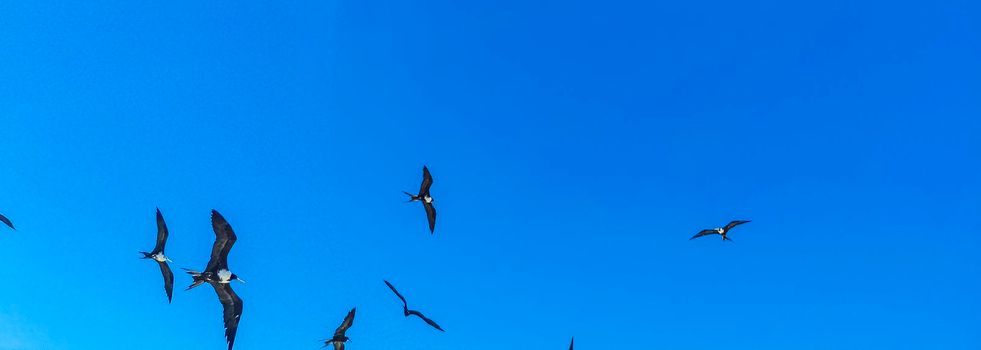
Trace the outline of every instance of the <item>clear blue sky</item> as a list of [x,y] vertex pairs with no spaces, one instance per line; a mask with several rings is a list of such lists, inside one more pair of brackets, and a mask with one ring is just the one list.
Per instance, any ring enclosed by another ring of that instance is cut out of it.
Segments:
[[[239,233],[229,264],[249,284],[233,286],[246,303],[235,349],[317,349],[353,305],[359,307],[349,350],[414,349],[565,349],[572,335],[581,349],[977,349],[981,346],[981,234],[981,8],[976,2],[786,1],[501,1],[468,3],[453,1],[298,1],[285,5],[237,1],[83,2],[10,1],[0,4],[0,208],[20,230],[0,229],[0,349],[224,349],[220,305],[211,289],[183,290],[190,278],[178,274],[173,304],[166,304],[158,269],[136,253],[154,246],[154,207],[160,206],[172,231],[168,251],[177,267],[204,268],[213,239],[208,210],[219,209]],[[429,236],[421,206],[406,203],[402,190],[417,190],[424,163],[432,170],[439,217],[435,236]],[[445,335],[401,315],[400,304],[381,281],[391,279],[411,303],[444,326]],[[689,241],[691,234],[733,219],[754,220],[732,232],[732,244],[713,238]]]

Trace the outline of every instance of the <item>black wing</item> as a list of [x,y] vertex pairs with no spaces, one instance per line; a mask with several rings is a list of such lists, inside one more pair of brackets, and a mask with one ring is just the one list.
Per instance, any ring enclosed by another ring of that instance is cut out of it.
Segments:
[[719,234],[717,230],[711,229],[706,229],[701,231],[692,237],[691,236],[690,240],[704,236],[714,234]]
[[433,182],[433,179],[427,167],[424,165],[423,172],[423,178],[418,196],[423,197],[429,195],[429,191],[431,186]]
[[405,299],[396,289],[393,285],[386,280],[383,280],[387,286],[391,289],[402,302],[404,306],[407,306],[407,303]]
[[570,345],[569,350],[573,350],[574,342],[574,337],[573,337],[570,343]]
[[430,319],[424,316],[421,312],[414,310],[408,310],[409,315],[416,315],[428,324],[438,330],[446,332],[440,327],[440,326]]
[[209,262],[205,270],[206,271],[214,272],[220,269],[228,269],[227,260],[227,255],[237,239],[237,238],[232,228],[221,214],[214,210],[212,210],[211,220],[216,237]]
[[0,222],[2,222],[8,226],[12,229],[15,229],[13,224],[12,223],[8,218],[1,214],[0,215]]
[[172,302],[173,286],[174,280],[174,276],[167,262],[158,262],[163,276],[165,290],[168,298],[168,302]]
[[223,316],[225,328],[225,335],[228,346],[228,350],[232,349],[235,339],[239,322],[243,309],[243,302],[232,289],[230,283],[225,284],[217,283],[210,283],[214,288],[223,307]]
[[432,203],[428,203],[423,200],[423,205],[425,209],[427,216],[429,227],[432,235],[434,232],[436,217],[436,211]]
[[[356,308],[352,308],[352,310],[347,314],[342,323],[335,331],[334,335],[334,339],[338,339],[339,337],[344,338],[346,332],[353,324],[353,320],[356,312]],[[335,341],[335,348],[337,343]]]
[[736,226],[751,222],[748,220],[735,220],[730,222],[725,226],[723,228],[724,231],[727,231]]
[[166,242],[168,238],[169,232],[163,217],[158,207],[156,213],[156,219],[158,231],[157,236],[157,240],[156,245],[154,249],[151,253],[151,255],[163,252],[165,248]]

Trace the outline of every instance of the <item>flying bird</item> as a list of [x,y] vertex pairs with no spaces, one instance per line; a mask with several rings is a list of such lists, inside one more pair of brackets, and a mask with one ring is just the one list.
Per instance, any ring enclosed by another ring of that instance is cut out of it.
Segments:
[[216,239],[214,243],[210,259],[204,271],[200,272],[184,269],[189,274],[193,276],[193,283],[185,290],[188,290],[204,283],[211,283],[228,284],[233,280],[237,280],[244,283],[238,276],[229,270],[227,260],[228,253],[236,241],[237,237],[232,228],[221,214],[213,209],[211,218],[213,229],[216,235]]
[[142,259],[151,259],[157,262],[160,268],[164,281],[164,287],[169,302],[171,302],[173,289],[174,276],[168,264],[171,260],[163,254],[169,233],[165,221],[158,207],[156,210],[157,236],[156,245],[151,252],[139,252],[143,255]]
[[433,182],[433,179],[427,167],[423,166],[423,179],[420,188],[419,193],[414,195],[414,194],[404,191],[402,192],[410,197],[409,202],[418,201],[422,202],[427,215],[430,230],[432,235],[434,231],[436,216],[436,212],[433,203],[433,199],[430,194],[430,188]]
[[734,227],[739,225],[751,222],[748,220],[735,220],[730,222],[722,228],[708,229],[703,230],[698,233],[689,239],[690,240],[704,236],[709,235],[717,234],[721,235],[723,241],[724,240],[732,241],[727,235],[728,231]]
[[352,326],[356,310],[356,306],[348,313],[342,322],[340,326],[336,329],[334,334],[332,338],[325,340],[324,348],[332,344],[336,350],[344,350],[345,344],[349,339],[346,335],[346,331]]
[[383,280],[387,286],[391,289],[402,302],[403,304],[403,312],[405,317],[409,317],[410,315],[414,315],[418,317],[431,326],[438,330],[445,332],[439,325],[430,319],[424,316],[421,312],[414,310],[408,309],[406,300],[396,289],[391,283],[386,280]]
[[235,274],[229,271],[227,260],[228,253],[238,238],[232,228],[221,214],[212,209],[211,221],[216,237],[209,262],[204,271],[200,272],[184,269],[193,279],[193,283],[185,290],[189,290],[207,282],[214,288],[223,307],[225,335],[228,346],[228,350],[232,349],[243,308],[243,302],[232,289],[230,283],[233,279],[245,283]]
[[2,222],[8,226],[12,229],[16,230],[14,226],[10,220],[6,217],[4,215],[0,214],[0,222]]

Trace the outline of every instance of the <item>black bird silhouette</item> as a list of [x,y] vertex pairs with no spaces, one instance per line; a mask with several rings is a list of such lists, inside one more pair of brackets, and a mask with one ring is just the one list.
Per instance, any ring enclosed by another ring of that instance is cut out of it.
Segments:
[[574,342],[574,337],[573,337],[570,343],[570,345],[569,350],[573,350]]
[[436,216],[436,212],[433,203],[433,199],[430,194],[430,188],[433,182],[433,179],[427,167],[424,165],[423,172],[423,178],[418,195],[414,195],[405,191],[402,192],[410,197],[409,201],[421,201],[426,212],[430,230],[432,235],[434,231]]
[[156,221],[158,229],[156,245],[151,252],[139,252],[143,255],[142,259],[152,259],[157,262],[163,275],[165,291],[169,302],[171,302],[173,289],[174,276],[168,264],[170,259],[164,255],[165,246],[169,235],[167,227],[158,207],[156,210]]
[[408,309],[406,300],[396,289],[391,283],[386,280],[383,280],[386,285],[390,288],[403,303],[403,312],[405,317],[409,317],[410,315],[414,315],[418,317],[431,326],[438,330],[445,332],[439,325],[430,319],[424,316],[421,312],[414,310]]
[[0,222],[2,222],[8,226],[12,229],[16,230],[14,226],[10,220],[6,217],[4,215],[0,214]]
[[733,241],[727,236],[728,231],[734,227],[739,225],[751,222],[748,220],[735,220],[730,222],[722,228],[708,229],[703,230],[698,233],[689,239],[690,240],[704,236],[708,235],[717,234],[721,235],[723,240]]
[[237,240],[237,237],[232,228],[221,214],[213,209],[211,218],[213,229],[216,235],[216,239],[213,245],[211,256],[208,264],[203,272],[199,272],[187,269],[183,269],[193,277],[193,283],[186,290],[191,289],[205,283],[215,282],[223,284],[229,283],[233,280],[237,280],[244,283],[236,274],[230,272],[228,266],[227,257],[230,250]]
[[229,350],[233,347],[238,326],[243,310],[243,302],[232,289],[230,283],[233,279],[244,283],[238,276],[229,271],[227,261],[228,253],[238,238],[232,228],[221,214],[212,209],[211,221],[216,237],[209,262],[204,272],[200,272],[184,269],[188,274],[192,275],[193,283],[185,290],[189,290],[204,283],[209,283],[215,290],[219,300],[223,307],[223,316],[225,328],[225,335]]
[[356,306],[348,313],[339,327],[335,331],[333,338],[326,340],[324,347],[326,347],[330,345],[334,345],[335,350],[344,350],[345,344],[349,339],[346,335],[346,331],[353,325],[354,316],[355,318]]

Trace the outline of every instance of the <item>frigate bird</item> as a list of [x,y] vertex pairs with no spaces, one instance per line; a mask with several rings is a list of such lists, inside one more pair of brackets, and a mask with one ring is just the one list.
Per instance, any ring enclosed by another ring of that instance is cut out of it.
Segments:
[[159,208],[156,208],[157,236],[156,245],[151,252],[139,252],[143,255],[142,259],[151,259],[157,262],[163,275],[165,291],[169,302],[171,302],[173,289],[174,276],[168,264],[171,260],[164,254],[165,245],[169,235],[167,227]]
[[573,337],[570,343],[570,345],[569,350],[573,350],[574,342],[574,337]]
[[391,283],[386,280],[383,280],[386,285],[390,288],[403,303],[403,312],[405,317],[409,317],[410,315],[414,315],[418,317],[431,326],[440,331],[444,331],[439,325],[430,319],[426,317],[419,311],[413,310],[408,309],[406,300],[396,289]]
[[211,218],[213,229],[216,235],[216,239],[214,243],[210,259],[204,271],[200,272],[184,269],[189,274],[193,276],[193,282],[186,290],[196,287],[201,284],[213,282],[223,284],[228,284],[233,280],[237,280],[244,283],[238,276],[229,270],[227,260],[228,253],[236,241],[237,237],[232,228],[221,214],[213,209]]
[[340,326],[336,329],[334,334],[332,338],[325,340],[324,348],[332,344],[336,350],[344,350],[345,344],[349,339],[346,335],[346,331],[353,325],[354,316],[355,318],[356,306],[348,313],[342,322]]
[[2,222],[8,226],[12,229],[16,230],[14,226],[10,220],[5,216],[1,214],[0,215],[0,222]]
[[404,191],[402,192],[410,197],[409,202],[416,201],[421,201],[426,212],[430,230],[432,235],[434,231],[436,216],[436,212],[433,203],[433,199],[430,194],[430,188],[433,182],[433,179],[427,167],[423,166],[423,179],[420,188],[419,193],[414,195],[414,194]]
[[723,241],[724,240],[732,241],[727,235],[728,231],[734,227],[738,225],[744,224],[750,222],[749,220],[735,220],[730,222],[726,225],[724,227],[712,229],[706,229],[701,231],[692,237],[691,236],[690,240],[704,236],[709,235],[717,234],[721,235]]
[[228,253],[238,238],[232,228],[221,214],[212,209],[211,221],[216,237],[209,262],[204,271],[200,272],[184,269],[193,279],[193,283],[185,290],[189,290],[204,283],[209,283],[215,290],[223,308],[225,335],[229,350],[232,349],[243,308],[243,302],[232,289],[230,283],[233,279],[245,283],[235,274],[230,272],[227,262]]

